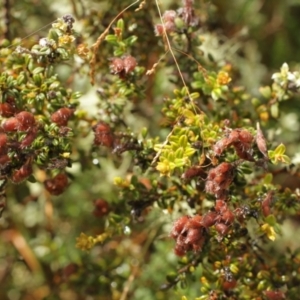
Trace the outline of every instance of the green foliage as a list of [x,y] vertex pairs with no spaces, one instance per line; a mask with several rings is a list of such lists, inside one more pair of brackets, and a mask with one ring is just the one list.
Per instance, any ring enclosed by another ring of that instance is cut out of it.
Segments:
[[[151,1],[122,1],[78,2],[70,1],[67,6],[74,16],[67,14],[52,22],[47,34],[40,33],[23,39],[25,29],[15,27],[21,17],[9,18],[0,43],[0,87],[1,99],[0,162],[1,179],[0,208],[3,212],[0,222],[1,299],[212,299],[298,299],[300,282],[299,238],[289,235],[289,224],[298,224],[300,206],[299,195],[299,91],[300,85],[298,67],[288,61],[275,73],[267,60],[259,62],[256,58],[267,49],[253,47],[246,39],[264,39],[254,35],[258,28],[267,32],[273,23],[265,24],[262,17],[252,24],[252,18],[238,19],[230,4],[206,1],[166,1],[161,8]],[[233,1],[240,13],[254,15],[259,1]],[[273,57],[279,48],[268,48]],[[251,89],[247,77],[254,79]],[[249,32],[245,33],[241,26],[248,26]],[[17,31],[15,39],[11,39],[11,33]],[[269,13],[272,9],[262,8]],[[232,21],[236,26],[233,32]]]

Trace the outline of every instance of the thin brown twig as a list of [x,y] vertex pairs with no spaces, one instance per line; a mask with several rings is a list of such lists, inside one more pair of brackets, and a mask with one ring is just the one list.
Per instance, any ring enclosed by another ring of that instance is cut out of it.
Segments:
[[[187,94],[191,102],[192,104],[193,102],[193,101],[191,97],[186,83],[184,79],[183,75],[181,71],[178,63],[172,48],[168,35],[165,29],[165,25],[158,2],[158,0],[155,0],[160,19],[163,25],[164,37],[167,44],[168,49],[170,52],[175,64],[182,82],[187,91]],[[193,107],[196,114],[196,110],[193,104]]]
[[[170,52],[175,64],[182,82],[184,86],[186,89],[188,97],[192,104],[195,113],[197,114],[197,110],[195,104],[194,106],[193,100],[190,95],[187,85],[185,81],[174,53],[167,32],[166,33],[164,22],[158,2],[158,0],[155,0],[160,19],[163,25],[164,37],[164,39],[167,44],[167,51],[169,51]],[[161,149],[159,150],[153,159],[151,163],[152,167],[157,161],[163,149],[167,144],[169,140],[173,133],[175,127],[173,127],[173,128],[166,138],[166,139],[162,145]],[[205,73],[206,71],[197,61],[198,67],[201,66],[201,70]],[[184,54],[191,58],[191,56],[187,54],[182,51],[178,51],[176,48],[175,50]],[[196,61],[194,58],[193,59]]]
[[134,270],[129,277],[125,284],[122,294],[120,298],[120,300],[126,300],[128,294],[130,289],[130,287],[135,278],[137,272]]

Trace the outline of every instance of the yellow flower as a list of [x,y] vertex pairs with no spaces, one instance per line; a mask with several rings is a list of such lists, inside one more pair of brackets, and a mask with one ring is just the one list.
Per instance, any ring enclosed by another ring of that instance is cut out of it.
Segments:
[[76,238],[76,248],[78,248],[85,251],[88,250],[89,250],[93,247],[95,243],[94,238],[83,233],[82,232],[78,238]]
[[71,35],[62,35],[64,36],[60,36],[59,39],[59,45],[65,44],[69,44],[73,42],[75,39],[75,37]]
[[273,227],[266,223],[261,226],[261,230],[265,233],[270,240],[274,241],[276,238],[276,234]]
[[168,160],[164,160],[160,162],[158,162],[158,163],[156,167],[156,168],[161,174],[161,176],[169,176],[170,174],[170,165]]
[[88,56],[89,52],[89,51],[88,47],[84,44],[81,44],[77,46],[77,53],[80,57],[85,58]]
[[226,85],[232,80],[227,72],[223,71],[220,71],[217,76],[217,81],[219,85]]

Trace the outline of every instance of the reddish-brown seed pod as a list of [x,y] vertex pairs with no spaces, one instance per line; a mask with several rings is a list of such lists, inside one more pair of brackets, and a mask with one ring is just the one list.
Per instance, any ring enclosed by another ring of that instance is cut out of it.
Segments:
[[220,173],[224,175],[224,176],[230,174],[228,173],[232,172],[233,168],[232,164],[225,162],[223,162],[215,168],[216,173],[219,174],[220,174]]
[[187,225],[190,218],[189,216],[183,216],[181,217],[173,223],[173,226],[170,235],[174,238],[178,237],[183,231],[186,225]]
[[266,196],[262,202],[261,206],[263,214],[265,217],[269,216],[271,212],[271,205],[273,201],[274,191],[269,191]]
[[270,290],[268,291],[264,291],[264,293],[267,298],[267,299],[272,300],[282,300],[286,299],[286,297],[284,293],[284,292],[278,290],[274,291]]
[[15,109],[12,105],[6,102],[2,103],[0,103],[0,115],[3,117],[9,117],[13,116],[16,110]]
[[156,24],[154,28],[155,35],[158,36],[162,36],[164,33],[163,25],[161,24]]
[[176,244],[174,249],[174,253],[178,256],[184,256],[186,252],[186,251],[183,246]]
[[215,223],[215,228],[218,233],[223,236],[224,235],[228,233],[230,228],[226,224],[222,223],[217,223],[216,225]]
[[235,288],[237,284],[237,281],[234,279],[230,281],[224,281],[222,284],[223,289],[226,290],[230,290]]
[[214,180],[215,176],[216,178],[217,173],[216,168],[212,168],[214,169],[210,169],[208,173],[207,180]]
[[217,221],[218,220],[218,216],[216,212],[210,211],[212,212],[209,212],[202,216],[201,225],[206,228],[213,226]]
[[234,168],[232,164],[225,162],[224,162],[222,163],[216,167],[210,170],[207,177],[207,181],[205,187],[206,192],[208,193],[215,194],[218,198],[227,196],[224,193],[231,183],[232,182],[234,173],[233,172]]
[[54,177],[55,178],[49,179],[44,181],[44,185],[47,191],[52,195],[59,195],[63,193],[67,187],[68,185],[68,178],[66,174],[62,173],[59,174]]
[[20,183],[23,181],[32,174],[33,171],[32,166],[32,159],[28,159],[24,165],[18,170],[14,171],[11,178],[12,182],[16,183]]
[[10,162],[10,159],[8,155],[6,154],[0,154],[0,166],[1,164],[3,168],[3,165],[8,164],[6,163]]
[[221,213],[226,210],[227,210],[227,203],[222,199],[217,199],[216,201],[215,208],[216,212]]
[[220,189],[227,189],[228,187],[231,183],[233,179],[233,172],[234,168],[232,164],[225,162],[223,162],[215,168],[216,170],[217,175],[214,180],[215,183],[219,185],[220,185]]
[[230,139],[225,137],[218,141],[216,143],[213,147],[212,150],[213,150],[215,155],[220,156],[226,148],[228,148],[231,144],[232,143]]
[[254,159],[252,155],[252,150],[249,146],[248,144],[238,143],[234,143],[233,145],[237,154],[239,157],[240,158],[249,161],[254,161]]
[[13,132],[18,130],[19,129],[19,125],[20,125],[18,120],[16,119],[18,118],[13,117],[8,119],[2,124],[2,129],[3,127],[4,131],[9,132]]
[[29,130],[24,138],[21,142],[20,144],[20,148],[22,149],[28,146],[30,146],[35,139],[37,135],[38,131],[38,128],[37,127],[33,127],[33,128]]
[[227,179],[225,174],[221,173],[220,173],[216,175],[213,181],[215,183],[219,185],[223,184],[222,183],[226,181],[226,179]]
[[202,227],[201,223],[202,217],[201,215],[197,215],[189,219],[185,227],[188,229],[200,229]]
[[117,74],[121,73],[124,69],[125,68],[123,59],[116,57],[118,58],[115,58],[111,59],[110,66],[109,65],[110,69],[110,70],[112,74]]
[[172,10],[169,10],[165,11],[162,17],[163,21],[165,22],[170,21],[174,21],[177,15],[176,11]]
[[260,125],[261,124],[257,123],[257,127],[256,142],[257,146],[259,150],[264,156],[267,160],[268,158],[268,154],[266,140],[261,129],[260,130]]
[[8,149],[7,146],[7,135],[4,133],[0,133],[0,155],[5,154],[6,154]]
[[230,132],[228,135],[228,140],[229,140],[231,144],[235,142],[238,142],[239,140],[239,129],[235,129],[231,131]]
[[201,166],[193,166],[188,169],[182,174],[181,179],[186,180],[192,179],[192,178],[200,176],[203,178],[207,177],[205,172]]
[[223,211],[221,215],[221,220],[224,224],[229,225],[231,225],[233,222],[235,218],[235,216],[231,210],[227,209],[228,210]]
[[213,181],[206,181],[205,186],[205,190],[207,193],[214,194],[218,192],[218,189],[216,185]]
[[94,209],[93,214],[97,217],[101,217],[107,215],[109,211],[109,207],[108,202],[102,199],[97,199],[94,203]]
[[64,107],[59,109],[51,115],[51,121],[59,126],[67,126],[67,124],[69,120],[74,113],[74,109],[66,108],[68,107]]
[[209,299],[207,300],[218,300],[218,295],[216,291],[210,291],[209,295]]
[[238,133],[239,141],[244,144],[250,144],[252,143],[254,138],[253,137],[253,136],[248,130],[244,129],[236,129],[236,130]]
[[126,74],[127,74],[133,71],[137,65],[136,59],[133,56],[129,55],[127,56],[123,59],[124,69]]
[[201,238],[196,241],[198,242],[193,243],[192,246],[193,250],[197,252],[200,251],[201,251],[202,248],[204,244],[205,240],[206,239],[202,236]]
[[185,244],[193,244],[191,245],[195,244],[202,239],[202,234],[201,230],[197,229],[189,229],[187,233],[187,235],[185,239]]
[[168,21],[164,23],[165,29],[166,32],[169,33],[174,32],[176,28],[174,21]]
[[101,121],[93,127],[94,135],[95,133],[94,141],[95,145],[100,145],[112,148],[114,144],[114,136],[111,130],[111,129],[107,123]]
[[30,129],[34,126],[35,126],[35,119],[33,114],[29,112],[25,111],[21,111],[23,112],[18,113],[15,117],[19,122],[18,130],[22,131],[26,131]]

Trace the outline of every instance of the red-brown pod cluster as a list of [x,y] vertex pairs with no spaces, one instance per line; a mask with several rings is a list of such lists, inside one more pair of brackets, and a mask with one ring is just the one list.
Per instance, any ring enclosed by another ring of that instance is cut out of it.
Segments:
[[110,64],[110,70],[112,74],[118,74],[121,76],[123,76],[133,71],[137,65],[137,61],[136,60],[133,56],[129,55],[128,55],[121,58],[115,57],[117,58],[112,58]]
[[2,103],[0,103],[0,115],[3,117],[7,117],[5,118],[13,116],[15,112],[15,108],[10,104],[6,102]]
[[195,17],[194,12],[193,6],[194,0],[183,0],[183,7],[178,10],[178,13],[179,15],[188,26],[196,26],[198,23],[198,19]]
[[284,293],[285,292],[283,292],[279,290],[274,291],[270,290],[268,291],[264,291],[264,293],[267,298],[267,299],[272,300],[282,300],[286,299],[286,297]]
[[230,227],[234,221],[235,217],[235,216],[232,210],[228,208],[226,201],[222,199],[217,199],[216,202],[215,207],[215,211],[218,213],[217,222],[214,227],[221,237],[222,236],[226,235],[229,231]]
[[100,145],[112,148],[114,144],[114,136],[110,127],[107,123],[100,121],[93,127],[94,135],[95,135],[94,140],[94,144],[96,145]]
[[136,60],[133,56],[129,55],[127,56],[123,59],[124,65],[124,70],[126,74],[127,74],[133,71],[135,68],[137,64]]
[[269,191],[266,196],[263,200],[261,206],[263,214],[265,217],[269,216],[271,212],[271,205],[273,201],[274,191]]
[[55,178],[49,179],[44,181],[44,185],[47,191],[52,195],[59,195],[63,193],[68,186],[68,178],[66,174],[62,173],[59,174],[54,177]]
[[36,124],[34,116],[31,112],[23,111],[15,115],[15,117],[8,118],[2,125],[3,130],[9,132],[20,131],[27,131],[33,128]]
[[234,279],[231,281],[227,281],[225,280],[222,284],[222,288],[227,291],[228,290],[234,289],[236,287],[237,283],[238,282]]
[[74,113],[74,109],[69,108],[65,107],[59,109],[51,115],[51,121],[59,126],[67,126],[67,124],[69,120]]
[[38,133],[38,127],[36,126],[32,128],[27,132],[27,133],[23,140],[22,140],[20,144],[20,148],[22,149],[28,146],[30,146],[35,139]]
[[242,159],[250,161],[254,161],[252,154],[252,143],[254,139],[253,135],[248,131],[245,129],[234,129],[229,132],[225,137],[220,140],[213,146],[213,150],[215,154],[219,156],[220,155],[222,154],[224,150],[231,146],[233,146],[238,156]]
[[109,211],[109,207],[108,202],[102,199],[97,199],[94,203],[94,209],[93,214],[97,217],[101,217],[107,215]]
[[182,174],[181,179],[185,180],[189,180],[196,177],[200,177],[204,179],[206,176],[206,174],[202,167],[195,165],[197,166],[193,166],[188,169]]
[[217,213],[213,211],[210,211],[208,212],[202,216],[201,223],[201,224],[204,228],[208,228],[214,225],[215,225],[215,224],[218,220],[218,215]]
[[161,36],[164,34],[164,30],[163,26],[165,27],[165,31],[168,33],[175,31],[176,27],[175,23],[175,19],[177,15],[176,11],[172,10],[166,10],[162,17],[164,24],[165,25],[159,24],[155,25],[155,33],[157,36]]
[[5,121],[2,125],[3,130],[6,132],[16,132],[20,131],[22,132],[26,132],[26,136],[23,139],[20,144],[20,148],[22,149],[28,146],[30,146],[35,139],[37,135],[38,131],[38,127],[33,114],[29,112],[25,111],[22,111],[18,113],[13,117],[11,117]]
[[116,57],[118,58],[113,58],[110,63],[110,69],[112,74],[117,74],[121,73],[124,69],[124,62],[122,58],[120,58]]
[[4,97],[5,101],[6,102],[0,103],[0,115],[3,117],[7,118],[13,116],[17,111],[17,109],[14,97],[7,95],[8,96]]
[[16,183],[20,183],[30,176],[31,175],[33,171],[32,164],[32,160],[30,157],[20,169],[14,171],[11,177],[12,182]]
[[35,125],[35,119],[33,114],[29,112],[25,111],[23,111],[15,115],[15,117],[18,121],[19,123],[18,130],[22,131],[26,131],[34,127]]
[[173,227],[170,234],[172,238],[176,240],[176,245],[174,250],[175,254],[179,256],[183,256],[187,251],[201,251],[202,247],[205,240],[205,230],[201,223],[202,216],[198,215],[193,217],[183,216],[173,223]]
[[216,195],[217,198],[223,197],[230,185],[233,179],[234,175],[234,167],[231,163],[224,162],[219,165],[213,169],[209,170],[205,187],[206,192]]
[[8,119],[2,124],[2,128],[3,128],[5,132],[14,132],[18,130],[19,126],[19,121],[14,117]]

